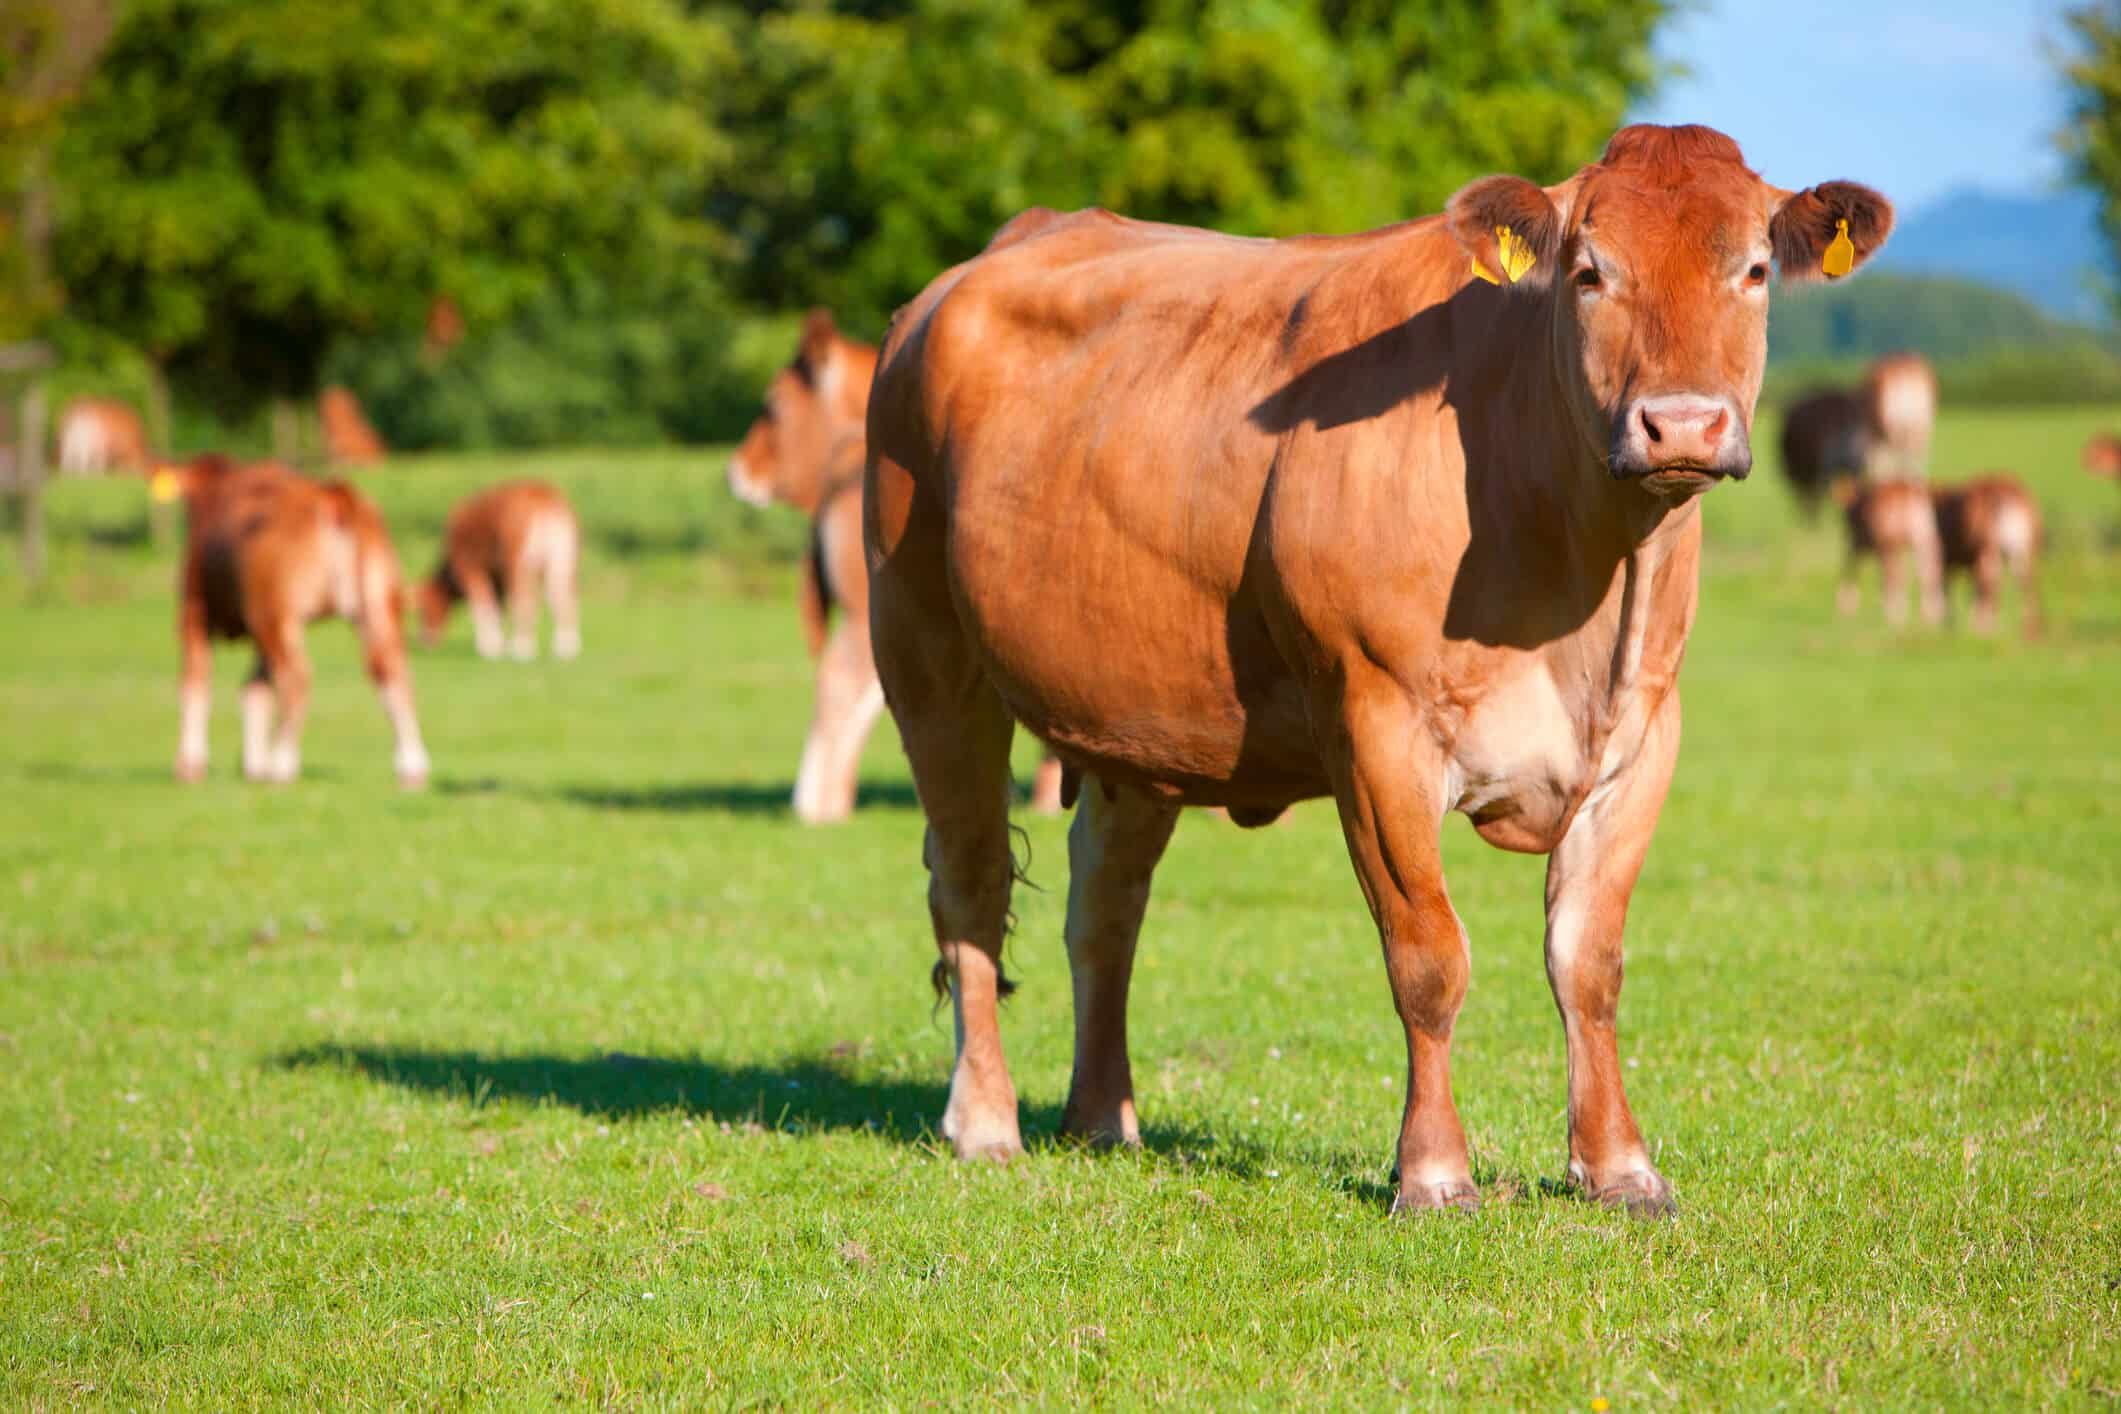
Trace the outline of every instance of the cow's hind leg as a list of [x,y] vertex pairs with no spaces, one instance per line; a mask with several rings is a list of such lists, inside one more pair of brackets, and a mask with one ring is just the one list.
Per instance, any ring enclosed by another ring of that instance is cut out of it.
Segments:
[[208,759],[211,674],[211,651],[203,610],[196,608],[188,594],[180,618],[179,631],[181,659],[180,682],[180,737],[173,768],[178,781],[195,782],[204,778]]
[[947,985],[955,1015],[956,1057],[942,1130],[961,1158],[1008,1159],[1022,1150],[1016,1095],[1001,1045],[997,1006],[1009,988],[1000,963],[1015,867],[1010,850],[1008,814],[1011,792],[1009,750],[1014,724],[1000,696],[984,678],[948,607],[902,602],[893,575],[882,572],[872,606],[879,676],[901,735],[928,824],[924,844],[930,914],[940,958],[934,976],[939,990]]
[[1091,779],[1084,781],[1069,838],[1070,878],[1066,933],[1074,995],[1075,1059],[1061,1130],[1102,1145],[1139,1144],[1126,1031],[1128,994],[1138,935],[1150,893],[1152,874],[1170,839],[1179,808]]
[[272,688],[277,698],[278,719],[272,734],[265,775],[272,781],[284,783],[295,781],[300,773],[300,741],[305,724],[313,677],[300,624],[289,622],[278,626],[272,633],[268,644],[261,640],[262,658],[269,670]]
[[530,661],[536,659],[538,648],[538,580],[540,566],[530,555],[519,556],[507,579],[505,589],[509,622],[509,655],[517,661]]
[[555,657],[564,660],[576,659],[581,650],[577,575],[578,565],[578,544],[571,526],[565,534],[558,536],[546,568],[545,587],[548,608],[553,621],[552,647]]
[[1677,754],[1679,721],[1676,696],[1667,700],[1632,768],[1600,787],[1580,809],[1548,861],[1546,961],[1550,983],[1564,1026],[1568,1068],[1569,1177],[1590,1200],[1646,1216],[1661,1216],[1673,1208],[1671,1188],[1650,1160],[1627,1101],[1617,1049],[1617,1012],[1623,972],[1623,932],[1629,899],[1663,803]]
[[1465,1137],[1451,1092],[1449,1059],[1453,1028],[1470,979],[1465,933],[1445,890],[1440,849],[1441,804],[1425,783],[1441,776],[1409,747],[1424,736],[1400,685],[1379,673],[1351,674],[1339,703],[1322,704],[1315,718],[1345,723],[1326,753],[1350,855],[1379,930],[1394,1003],[1405,1030],[1409,1074],[1397,1153],[1395,1212],[1429,1209],[1477,1210],[1480,1200],[1470,1175]]

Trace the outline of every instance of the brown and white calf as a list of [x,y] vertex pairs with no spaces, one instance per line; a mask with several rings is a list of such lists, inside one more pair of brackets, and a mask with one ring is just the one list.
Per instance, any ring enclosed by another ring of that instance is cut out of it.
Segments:
[[1922,355],[1904,351],[1883,355],[1869,366],[1861,391],[1867,418],[1866,476],[1881,480],[1926,478],[1938,402],[1937,381],[1933,368]]
[[503,645],[502,602],[506,604],[509,619],[508,650],[519,661],[536,657],[539,590],[553,618],[552,650],[561,660],[577,657],[581,647],[577,577],[580,551],[579,521],[560,490],[540,481],[520,480],[497,484],[458,503],[447,519],[440,562],[416,590],[425,644],[438,644],[453,605],[461,600],[469,607],[477,653],[486,658],[499,658]]
[[1906,621],[1906,593],[1910,570],[1918,587],[1923,619],[1931,625],[1942,624],[1946,609],[1937,519],[1929,488],[1922,482],[1906,478],[1864,482],[1847,477],[1834,483],[1833,495],[1844,511],[1848,543],[1837,597],[1841,613],[1853,616],[1861,606],[1860,574],[1863,561],[1876,558],[1880,566],[1884,616],[1889,625],[1900,628]]
[[2093,476],[2121,482],[2121,436],[2098,434],[2087,440],[2082,455],[2083,467]]
[[124,469],[144,474],[152,467],[143,424],[130,407],[114,400],[83,397],[71,401],[62,412],[59,424],[59,468],[66,475],[96,475]]
[[1731,139],[1706,129],[1633,126],[1615,135],[1601,159],[1551,187],[1497,175],[1462,188],[1442,214],[1352,236],[1261,241],[1101,213],[1027,212],[970,261],[940,274],[893,322],[870,402],[865,517],[875,658],[927,815],[928,916],[955,1014],[957,1053],[941,1127],[961,1156],[1006,1158],[1022,1149],[1018,1107],[997,1021],[1013,879],[1007,804],[1011,736],[1021,723],[1081,772],[1065,933],[1073,980],[1075,1063],[1061,1126],[1098,1142],[1139,1142],[1126,1033],[1130,976],[1153,875],[1182,805],[1224,805],[1240,823],[1263,823],[1296,800],[1331,795],[1379,938],[1407,1055],[1395,1209],[1478,1205],[1450,1075],[1451,1036],[1469,982],[1468,940],[1445,886],[1440,830],[1453,810],[1498,848],[1547,854],[1545,960],[1565,1034],[1568,1175],[1593,1200],[1658,1213],[1672,1201],[1627,1104],[1616,1043],[1624,918],[1679,755],[1681,660],[1696,608],[1704,491],[1746,474],[1766,353],[1769,280],[1843,276],[1882,244],[1893,218],[1884,197],[1852,182],[1781,191],[1749,170]]
[[1991,472],[1964,483],[1935,486],[1932,492],[1939,545],[1946,575],[1962,570],[1974,581],[1970,624],[1976,631],[1989,632],[1997,626],[2001,587],[2006,574],[2017,581],[2020,590],[2022,631],[2029,637],[2039,633],[2042,619],[2037,574],[2044,529],[2037,501],[2019,478],[2004,472]]
[[402,633],[403,596],[399,568],[382,516],[368,499],[346,483],[315,483],[276,463],[239,465],[222,456],[202,456],[187,464],[159,468],[150,483],[157,500],[183,499],[187,508],[187,542],[179,582],[178,632],[182,656],[180,735],[174,769],[179,780],[197,781],[207,770],[211,643],[214,638],[249,640],[256,650],[255,668],[242,694],[242,770],[249,779],[288,782],[299,776],[301,738],[313,681],[303,633],[310,620],[333,615],[353,622],[363,642],[367,669],[394,730],[396,774],[406,787],[423,785],[431,768],[417,720]]
[[[866,448],[862,420],[875,370],[877,349],[842,336],[828,312],[816,309],[807,317],[796,356],[769,383],[762,408],[728,465],[731,492],[751,505],[785,504],[812,515],[812,526],[798,585],[799,608],[806,643],[817,662],[813,712],[792,795],[793,810],[806,823],[828,823],[848,818],[855,804],[861,753],[884,704],[870,648],[868,577],[862,544],[861,485]],[[1060,809],[1061,767],[1050,755],[1042,761],[1033,788],[1033,808],[1052,814]]]

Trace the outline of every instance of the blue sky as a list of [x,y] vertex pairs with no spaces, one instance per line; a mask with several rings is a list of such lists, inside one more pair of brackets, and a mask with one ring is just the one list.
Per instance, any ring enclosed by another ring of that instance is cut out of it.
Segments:
[[1657,45],[1662,57],[1688,65],[1691,75],[1671,80],[1636,117],[1659,122],[1702,121],[1737,138],[1753,167],[1772,183],[1795,188],[1839,176],[1867,181],[1909,212],[1961,186],[2020,193],[2053,189],[2063,172],[2050,138],[2067,108],[2052,52],[2062,43],[2065,0],[1786,0],[1770,4],[1710,0],[1669,21]]

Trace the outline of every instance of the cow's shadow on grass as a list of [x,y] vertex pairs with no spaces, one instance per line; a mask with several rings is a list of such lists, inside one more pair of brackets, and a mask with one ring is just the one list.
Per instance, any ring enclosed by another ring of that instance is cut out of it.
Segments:
[[[699,782],[643,786],[571,785],[557,787],[552,794],[573,803],[601,809],[675,813],[707,811],[749,815],[790,815],[794,785],[752,782]],[[917,809],[919,800],[910,781],[863,781],[857,788],[856,809],[890,808]]]
[[[285,1070],[334,1069],[411,1092],[438,1096],[480,1107],[502,1101],[560,1105],[596,1119],[619,1122],[669,1115],[795,1134],[868,1133],[898,1143],[948,1150],[933,1126],[949,1097],[945,1084],[864,1075],[833,1054],[798,1056],[770,1062],[737,1062],[618,1053],[575,1057],[538,1053],[502,1054],[405,1046],[323,1044],[282,1053],[270,1063]],[[1146,1160],[1185,1169],[1202,1168],[1244,1179],[1266,1178],[1277,1165],[1311,1162],[1324,1169],[1347,1169],[1350,1155],[1273,1153],[1252,1140],[1191,1125],[1148,1124],[1142,1133]],[[1073,1147],[1059,1138],[1060,1106],[1026,1102],[1020,1111],[1026,1140],[1033,1150]],[[1334,1185],[1360,1201],[1388,1205],[1390,1188],[1364,1177],[1350,1177]]]

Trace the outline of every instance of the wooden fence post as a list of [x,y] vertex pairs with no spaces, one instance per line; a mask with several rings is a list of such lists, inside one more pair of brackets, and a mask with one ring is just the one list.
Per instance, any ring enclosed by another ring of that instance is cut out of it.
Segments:
[[22,559],[26,578],[32,586],[42,582],[47,566],[43,496],[45,476],[44,462],[48,406],[46,386],[42,378],[34,375],[22,393],[18,426],[19,433],[17,459],[23,542]]

